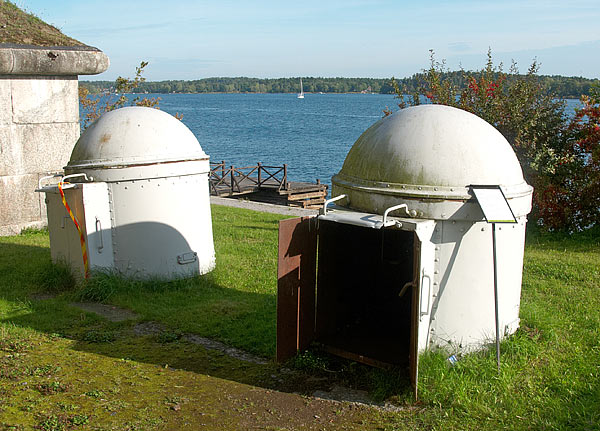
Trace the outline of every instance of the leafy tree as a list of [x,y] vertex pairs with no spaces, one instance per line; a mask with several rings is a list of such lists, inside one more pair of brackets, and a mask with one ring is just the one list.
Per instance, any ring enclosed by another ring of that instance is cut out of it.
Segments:
[[583,107],[576,110],[575,116],[568,122],[568,151],[570,158],[559,166],[555,176],[546,178],[547,182],[541,193],[536,196],[536,200],[540,209],[540,216],[545,225],[553,227],[565,227],[570,230],[582,230],[594,225],[600,225],[600,85],[596,85],[590,89],[590,95],[584,95],[579,99]]
[[[496,127],[505,137],[512,146],[522,166],[526,181],[535,187],[533,210],[531,216],[548,229],[562,229],[573,230],[582,229],[598,221],[600,186],[598,155],[598,99],[596,95],[582,97],[583,107],[572,120],[566,113],[564,102],[558,99],[541,83],[537,74],[540,68],[535,60],[525,75],[519,74],[516,64],[512,64],[508,73],[503,71],[502,64],[495,66],[489,50],[486,65],[482,70],[475,72],[460,71],[461,79],[457,79],[457,74],[447,70],[445,63],[436,61],[435,54],[431,50],[431,66],[422,75],[417,89],[407,96],[408,90],[393,82],[400,108],[425,102],[449,105],[474,113]],[[383,112],[387,115],[391,113],[390,109]]]
[[[85,113],[83,117],[82,128],[86,128],[104,113],[125,106],[129,101],[127,97],[127,93],[132,93],[146,80],[142,76],[143,70],[149,63],[142,61],[136,69],[136,74],[134,79],[124,78],[119,76],[115,82],[114,89],[117,96],[116,100],[112,93],[108,90],[104,91],[103,97],[90,97],[90,90],[84,86],[79,85],[79,101]],[[141,98],[137,96],[130,102],[130,106],[141,106],[158,108],[160,97],[148,98]]]
[[[295,93],[299,91],[299,78],[287,78],[265,79],[242,77],[228,78],[219,77],[188,81],[180,80],[176,81],[140,82],[138,87],[131,92],[166,93],[204,93],[223,92],[227,90],[226,86],[230,84],[234,86],[229,88],[229,92],[268,93]],[[383,94],[394,94],[393,83],[389,79],[361,78],[341,78],[303,77],[305,92],[323,92],[336,93],[368,91],[371,86],[371,92]],[[538,80],[553,93],[561,97],[578,97],[582,94],[588,94],[591,85],[597,81],[579,77],[543,76],[538,76]],[[424,77],[424,73],[417,73],[410,77],[404,78],[398,81],[399,85],[410,93],[417,90]],[[469,85],[464,80],[463,71],[444,71],[440,74],[444,80],[450,80],[457,88],[462,89]],[[107,81],[82,81],[81,85],[86,87],[92,93],[102,93],[107,88],[113,87],[114,83]],[[470,72],[473,76],[478,77],[479,72]],[[510,81],[513,77],[509,74],[506,78]]]

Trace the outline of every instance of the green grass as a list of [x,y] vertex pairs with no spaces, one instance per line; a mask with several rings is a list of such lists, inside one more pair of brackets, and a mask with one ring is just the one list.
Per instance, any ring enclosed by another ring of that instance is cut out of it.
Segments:
[[[11,319],[19,318],[20,324],[32,326],[43,331],[60,333],[66,335],[76,335],[80,328],[73,328],[69,321],[80,313],[68,306],[67,302],[80,300],[105,301],[125,307],[143,316],[144,320],[157,321],[176,331],[189,332],[219,340],[267,358],[273,357],[275,349],[275,304],[278,221],[284,217],[276,215],[215,206],[213,210],[214,235],[217,260],[216,270],[205,276],[169,282],[125,280],[112,273],[96,273],[91,279],[76,286],[64,265],[54,265],[50,263],[47,232],[34,232],[2,239],[3,254],[0,258],[0,277],[4,277],[2,296],[6,301],[0,300],[0,313]],[[40,293],[63,293],[54,300],[33,304],[30,295]]]
[[[171,400],[190,400],[215,414],[228,399],[212,404],[210,398],[269,386],[270,375],[278,369],[274,363],[263,366],[243,364],[228,357],[185,342],[181,334],[192,333],[216,339],[267,358],[273,358],[275,345],[275,308],[277,244],[277,223],[281,216],[216,206],[212,208],[218,268],[206,276],[171,282],[125,281],[110,274],[98,274],[89,282],[75,285],[60,266],[50,265],[48,233],[31,231],[16,237],[0,238],[0,402],[0,425],[15,423],[15,418],[27,412],[25,425],[42,429],[70,429],[74,427],[112,423],[113,413],[124,414],[118,429],[158,429],[174,419],[163,413],[186,404]],[[593,430],[600,426],[600,230],[573,235],[530,233],[526,244],[520,330],[502,343],[501,372],[497,373],[494,350],[462,356],[457,364],[451,367],[444,354],[435,352],[420,356],[420,402],[414,403],[402,375],[336,361],[315,351],[299,356],[290,365],[317,379],[334,373],[350,385],[369,388],[376,398],[393,400],[405,409],[394,413],[369,411],[357,419],[351,411],[333,415],[351,429],[430,429],[457,430],[472,429]],[[131,322],[113,323],[69,306],[70,300],[93,299],[129,308],[140,316],[141,321],[156,321],[167,327],[163,334],[131,337]],[[177,379],[206,382],[201,391],[186,387],[175,392],[156,388],[173,387],[173,381],[153,366],[178,368]],[[31,294],[43,292],[60,293],[53,299],[32,301]],[[276,405],[275,391],[263,396],[269,405]],[[238,407],[240,416],[254,407]],[[25,378],[29,382],[26,390],[20,385]],[[217,429],[232,418],[222,418]],[[237,382],[253,385],[240,389]],[[218,378],[207,383],[205,375]]]
[[184,332],[191,332],[219,340],[267,358],[273,358],[275,350],[275,304],[278,221],[284,217],[271,214],[246,211],[235,208],[213,206],[213,224],[217,262],[216,269],[205,277],[166,283],[156,283],[146,288],[135,282],[126,289],[116,288],[111,301],[143,315],[145,319],[159,321],[171,328]]
[[421,358],[421,400],[429,407],[424,416],[441,429],[564,429],[589,430],[600,427],[600,236],[597,230],[573,236],[533,233],[528,238],[525,255],[521,311],[521,329],[501,345],[501,373],[496,370],[495,351],[481,352],[465,356],[452,368],[445,355],[430,353]]
[[43,46],[80,46],[84,44],[63,34],[60,30],[53,26],[46,23],[33,14],[27,12],[14,5],[18,2],[4,1],[0,1],[0,21],[3,25],[0,29],[0,43],[10,43]]

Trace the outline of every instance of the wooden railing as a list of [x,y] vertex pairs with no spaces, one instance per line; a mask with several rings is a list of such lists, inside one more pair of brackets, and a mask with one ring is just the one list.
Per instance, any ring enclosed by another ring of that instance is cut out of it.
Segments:
[[259,162],[256,166],[240,167],[226,166],[224,161],[219,162],[210,162],[211,168],[209,180],[211,189],[211,193],[218,195],[225,190],[232,194],[237,194],[242,193],[250,189],[256,189],[266,187],[280,191],[288,189],[289,185],[287,178],[287,164],[280,166],[266,166]]

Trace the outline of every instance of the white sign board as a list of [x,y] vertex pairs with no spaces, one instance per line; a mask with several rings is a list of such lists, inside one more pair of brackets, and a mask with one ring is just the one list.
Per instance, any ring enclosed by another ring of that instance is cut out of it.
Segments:
[[481,185],[472,185],[471,187],[481,208],[485,218],[488,223],[517,223],[516,219],[511,209],[509,204],[500,187],[496,185],[491,186]]

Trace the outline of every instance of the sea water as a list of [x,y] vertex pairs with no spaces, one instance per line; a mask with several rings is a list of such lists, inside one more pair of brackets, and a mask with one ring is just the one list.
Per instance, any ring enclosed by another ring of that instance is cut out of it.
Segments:
[[298,99],[295,94],[160,94],[160,109],[174,115],[178,113],[183,115],[182,121],[189,127],[213,162],[225,161],[227,166],[233,165],[237,167],[251,166],[261,162],[265,165],[276,166],[288,165],[288,181],[314,182],[318,179],[329,185],[331,177],[340,170],[346,155],[353,144],[364,131],[383,116],[383,110],[387,107],[398,109],[393,95],[365,94],[306,94],[304,99]]
[[[259,162],[271,166],[288,165],[288,181],[322,182],[330,185],[332,176],[339,171],[351,146],[365,130],[382,117],[384,109],[398,110],[397,101],[393,95],[367,94],[305,94],[305,99],[298,99],[295,94],[148,94],[140,96],[160,97],[159,108],[173,115],[181,114],[183,123],[195,134],[203,149],[213,162],[225,161],[226,166],[242,167],[255,165]],[[578,100],[567,100],[567,111],[571,113],[578,104]]]

